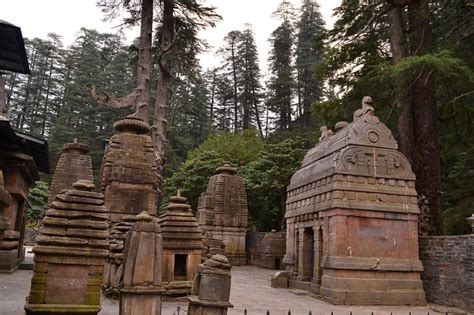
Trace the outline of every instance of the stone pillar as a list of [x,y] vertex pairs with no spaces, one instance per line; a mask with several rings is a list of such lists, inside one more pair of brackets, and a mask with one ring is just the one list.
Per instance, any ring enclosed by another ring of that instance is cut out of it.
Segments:
[[192,295],[188,297],[189,302],[188,315],[226,315],[228,307],[234,307],[229,301],[230,297],[231,283],[231,275],[230,271],[231,267],[226,257],[222,255],[215,255],[199,266],[198,271],[193,282]]
[[316,226],[314,230],[314,266],[313,271],[312,282],[321,285],[322,268],[323,244],[323,240],[322,227],[320,226]]
[[97,314],[100,310],[100,287],[103,269],[108,254],[109,218],[107,211],[104,205],[103,195],[92,191],[95,187],[91,181],[78,181],[73,186],[74,190],[64,190],[58,194],[48,210],[42,224],[36,244],[33,249],[34,255],[34,265],[30,292],[25,305],[26,314],[40,314],[44,315],[55,314]]
[[11,203],[11,197],[7,190],[5,189],[4,184],[3,173],[0,169],[0,248],[2,248],[2,243],[4,235],[5,230],[7,230],[9,226],[9,221],[7,217],[5,215],[5,208],[9,206]]
[[297,248],[298,246],[297,253],[298,256],[297,261],[297,275],[298,275],[297,279],[299,280],[303,280],[304,276],[304,228],[298,228],[298,237]]
[[[39,180],[39,176],[37,168],[32,156],[22,153],[22,149],[18,146],[6,145],[0,145],[0,168],[3,172],[4,180],[4,186],[11,196],[11,200],[10,205],[4,208],[4,217],[8,220],[9,224],[4,233],[3,240],[0,246],[0,272],[12,272],[16,270],[23,261],[25,252],[23,246],[24,234],[26,222],[26,212],[29,205],[28,196],[30,187],[33,186],[35,181]],[[7,221],[3,220],[4,226]]]
[[161,294],[163,290],[161,286],[162,278],[162,240],[160,228],[156,219],[145,212],[143,212],[136,216],[136,222],[129,234],[125,245],[123,269],[124,269],[123,286],[120,291],[120,315],[161,315]]
[[88,145],[81,143],[74,139],[73,143],[64,144],[61,155],[58,161],[52,180],[49,199],[48,197],[48,204],[51,204],[57,194],[58,194],[64,189],[72,189],[72,185],[79,180],[86,180],[93,181],[93,177],[91,157],[88,155],[89,149]]
[[158,199],[158,186],[157,157],[154,150],[150,134],[150,125],[136,117],[127,117],[116,122],[114,126],[117,131],[112,137],[103,159],[101,174],[101,190],[104,194],[106,208],[110,211],[111,225],[110,254],[106,266],[103,289],[107,297],[118,299],[120,290],[120,282],[123,276],[123,251],[126,235],[133,225],[133,218],[144,210],[152,215],[156,215]]

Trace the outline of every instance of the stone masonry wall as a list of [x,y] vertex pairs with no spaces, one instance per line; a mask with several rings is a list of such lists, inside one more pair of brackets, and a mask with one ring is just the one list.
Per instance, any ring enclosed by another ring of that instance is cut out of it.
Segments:
[[422,274],[422,278],[426,295],[427,301],[438,304],[453,306],[463,309],[470,312],[474,312],[474,253],[473,249],[474,241],[474,234],[469,235],[453,236],[439,236],[419,237],[420,254],[420,258],[423,262],[424,270]]
[[249,230],[246,235],[246,251],[247,263],[253,265],[260,265],[262,258],[262,252],[263,240],[266,232],[249,231]]

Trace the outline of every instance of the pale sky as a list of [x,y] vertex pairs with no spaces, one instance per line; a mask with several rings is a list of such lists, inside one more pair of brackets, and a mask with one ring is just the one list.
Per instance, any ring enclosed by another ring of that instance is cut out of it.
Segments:
[[[116,27],[122,21],[103,22],[104,15],[96,5],[96,0],[0,0],[0,20],[4,20],[22,28],[23,37],[34,38],[34,37],[45,38],[51,32],[61,35],[66,46],[70,45],[81,27],[94,28],[101,32],[109,32],[114,33],[118,31]],[[278,26],[278,21],[271,17],[281,0],[205,0],[205,4],[217,7],[217,11],[224,19],[214,28],[203,31],[201,35],[212,47],[211,51],[200,56],[201,62],[204,69],[219,65],[220,61],[217,57],[213,56],[213,50],[220,47],[223,43],[223,39],[227,33],[233,30],[242,30],[246,23],[252,23],[259,55],[262,72],[266,72],[269,47],[268,40],[272,31]],[[328,28],[333,25],[332,9],[339,5],[342,0],[319,0],[322,15],[326,22]],[[126,36],[130,39],[138,36],[139,29],[125,31]],[[301,4],[302,0],[290,0],[297,9]]]

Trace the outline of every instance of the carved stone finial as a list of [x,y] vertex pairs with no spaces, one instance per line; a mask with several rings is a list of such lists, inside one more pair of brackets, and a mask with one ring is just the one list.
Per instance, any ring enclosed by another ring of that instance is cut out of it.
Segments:
[[234,175],[237,171],[238,170],[234,167],[232,165],[230,162],[224,162],[224,165],[217,168],[215,174],[227,174]]
[[336,133],[340,131],[349,125],[349,123],[345,121],[340,121],[335,124],[335,131]]
[[374,114],[374,110],[372,97],[368,96],[364,96],[362,100],[362,108],[355,111],[353,117],[353,121],[367,114]]
[[332,130],[327,128],[327,126],[323,126],[320,128],[321,132],[321,136],[319,138],[319,142],[321,142],[326,139],[333,135],[334,134]]
[[127,132],[137,134],[146,134],[150,132],[150,125],[139,118],[132,115],[129,115],[129,116],[114,123],[114,128],[120,132]]

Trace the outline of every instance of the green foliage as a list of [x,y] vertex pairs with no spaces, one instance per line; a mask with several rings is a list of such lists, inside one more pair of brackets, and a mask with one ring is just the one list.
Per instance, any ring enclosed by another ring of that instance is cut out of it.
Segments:
[[41,220],[44,216],[48,208],[48,204],[49,186],[47,182],[43,181],[37,181],[34,187],[30,190],[29,195],[29,199],[31,203],[31,207],[27,213],[27,220],[31,222],[37,222]]
[[457,154],[455,163],[443,177],[444,205],[445,209],[444,214],[444,228],[445,234],[470,234],[471,228],[466,219],[474,213],[474,196],[472,193],[472,180],[474,177],[474,148],[470,148],[468,151]]
[[297,170],[306,151],[304,148],[304,142],[299,138],[294,138],[285,140],[279,143],[267,145],[263,151],[257,156],[256,160],[250,163],[239,172],[243,177],[245,182],[248,200],[249,214],[250,224],[256,226],[259,231],[269,231],[273,229],[281,230],[284,226],[284,218],[286,198],[286,189],[294,172]]
[[173,175],[165,180],[164,187],[165,202],[180,189],[183,196],[187,198],[194,211],[196,211],[199,195],[206,190],[209,178],[213,175],[217,167],[222,165],[225,161],[229,161],[237,166],[243,166],[254,160],[258,154],[263,148],[264,144],[262,139],[258,136],[256,130],[245,130],[242,135],[226,133],[219,133],[214,135],[209,138],[197,148],[188,154],[188,158],[178,169]]

